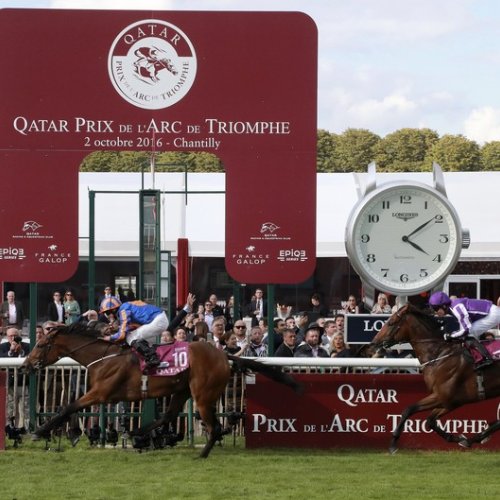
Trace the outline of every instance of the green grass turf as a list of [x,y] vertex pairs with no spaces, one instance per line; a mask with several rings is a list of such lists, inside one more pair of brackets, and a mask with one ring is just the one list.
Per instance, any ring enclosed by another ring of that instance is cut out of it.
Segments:
[[140,453],[131,449],[91,448],[84,438],[74,449],[64,438],[62,442],[63,451],[46,451],[44,442],[32,443],[25,439],[18,449],[10,447],[0,454],[0,469],[2,477],[0,499],[36,500],[41,499],[176,499],[186,498],[209,499],[262,499],[267,498],[290,499],[391,499],[500,498],[496,473],[500,465],[500,454],[493,452],[483,451],[479,448],[449,452],[430,452],[401,450],[394,456],[385,451],[363,450],[334,450],[270,449],[246,450],[241,439],[234,447],[232,439],[226,439],[224,446],[216,446],[207,460],[196,458],[200,450],[181,445],[172,449],[157,450]]

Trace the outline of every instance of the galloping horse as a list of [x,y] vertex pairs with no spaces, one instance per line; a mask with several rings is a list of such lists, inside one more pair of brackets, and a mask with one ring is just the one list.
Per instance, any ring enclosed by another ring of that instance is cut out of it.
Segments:
[[202,419],[206,426],[208,437],[207,442],[200,455],[203,459],[207,457],[216,441],[222,436],[222,428],[215,414],[216,403],[224,392],[231,374],[230,358],[240,371],[256,371],[274,380],[285,384],[297,390],[299,386],[292,377],[270,366],[254,361],[228,355],[206,342],[193,342],[188,345],[189,361],[189,368],[173,376],[150,376],[146,393],[141,388],[141,371],[138,358],[131,348],[98,338],[99,332],[85,329],[78,325],[61,326],[54,329],[36,344],[22,366],[25,371],[37,370],[54,363],[63,357],[69,357],[88,368],[89,390],[82,397],[66,406],[56,415],[35,431],[35,436],[45,436],[66,421],[74,413],[95,404],[104,403],[116,403],[122,401],[138,401],[142,399],[162,397],[171,395],[170,403],[164,416],[138,432],[142,434],[148,432],[175,419],[189,398],[193,398]]
[[486,430],[468,438],[462,435],[458,436],[446,432],[439,426],[437,419],[457,408],[466,404],[500,396],[500,364],[496,363],[488,367],[481,373],[476,373],[464,347],[460,344],[447,342],[443,338],[442,325],[431,313],[406,304],[389,318],[387,322],[372,341],[372,345],[386,347],[403,342],[410,342],[423,368],[424,380],[430,394],[403,411],[401,420],[393,434],[389,450],[393,454],[397,449],[397,442],[404,428],[406,420],[415,413],[430,410],[431,414],[427,419],[428,426],[448,442],[455,442],[465,447],[470,447],[473,443],[485,441],[487,437],[500,428],[500,421],[493,422]]

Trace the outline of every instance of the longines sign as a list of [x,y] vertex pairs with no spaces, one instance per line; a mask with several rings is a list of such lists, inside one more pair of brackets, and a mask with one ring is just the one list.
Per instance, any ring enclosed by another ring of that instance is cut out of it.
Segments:
[[[373,375],[323,374],[295,376],[306,387],[303,395],[297,395],[288,388],[258,376],[256,384],[247,386],[246,446],[250,448],[267,447],[310,447],[329,448],[340,447],[351,448],[355,447],[388,449],[392,433],[399,423],[404,409],[427,395],[422,375]],[[498,420],[500,407],[497,400],[488,400],[455,410],[439,420],[439,425],[449,433],[468,435],[478,433],[487,428],[489,422]],[[457,449],[457,444],[446,442],[429,429],[426,422],[427,412],[421,412],[407,420],[399,443],[401,448],[440,449]],[[495,434],[489,442],[481,446],[493,449],[500,449],[500,434]]]
[[248,283],[295,283],[307,280],[315,269],[317,64],[317,28],[307,15],[295,12],[248,12],[102,11],[5,9],[0,11],[0,41],[3,51],[0,91],[3,98],[0,110],[0,137],[2,190],[0,248],[0,281],[63,281],[73,274],[78,262],[78,168],[85,156],[96,150],[211,152],[221,159],[226,172],[226,269],[235,280]]

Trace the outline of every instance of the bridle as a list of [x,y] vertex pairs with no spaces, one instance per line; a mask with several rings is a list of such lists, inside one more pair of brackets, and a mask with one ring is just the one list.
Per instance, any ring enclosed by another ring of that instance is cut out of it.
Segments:
[[[43,351],[36,363],[34,363],[34,367],[37,371],[41,369],[48,365],[47,360],[48,355],[53,346],[53,341],[55,337],[59,332],[56,330],[48,333],[44,340],[44,344],[42,345],[38,342],[34,347]],[[101,339],[94,338],[89,341],[78,346],[68,352],[63,356],[57,356],[57,362],[64,357],[69,357],[76,352],[98,342]],[[113,345],[111,344],[107,349]]]

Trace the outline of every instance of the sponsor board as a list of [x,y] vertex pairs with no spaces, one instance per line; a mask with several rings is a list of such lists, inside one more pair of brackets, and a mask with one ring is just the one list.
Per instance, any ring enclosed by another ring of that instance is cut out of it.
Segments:
[[[95,150],[209,152],[217,155],[226,171],[226,269],[234,280],[246,283],[296,283],[308,279],[314,271],[316,242],[317,27],[308,15],[298,12],[245,12],[121,11],[6,9],[0,10],[0,39],[5,55],[3,62],[9,77],[0,80],[0,90],[5,99],[0,110],[0,147],[3,152],[2,171],[4,202],[0,248],[24,248],[25,259],[0,260],[0,281],[62,281],[73,275],[78,259],[78,169],[84,158]],[[70,259],[42,256],[49,245],[57,245]]]
[[[317,374],[301,374],[294,377],[304,385],[304,394],[298,395],[288,388],[257,375],[255,384],[247,384],[246,446],[250,448],[269,447],[328,448],[389,448],[391,434],[399,424],[403,410],[428,394],[421,375]],[[470,435],[483,431],[490,422],[498,419],[499,404],[495,398],[459,408],[439,420],[439,425],[449,433]],[[400,448],[417,449],[457,449],[457,443],[448,443],[428,428],[426,421],[429,412],[421,412],[411,416],[407,421],[399,441]],[[483,447],[490,449],[500,449],[500,434],[496,434]]]

